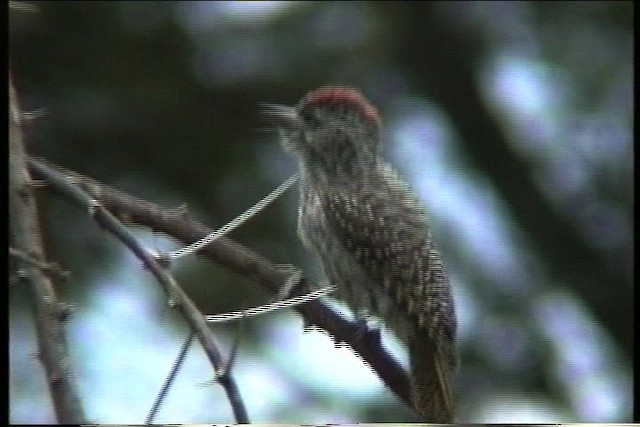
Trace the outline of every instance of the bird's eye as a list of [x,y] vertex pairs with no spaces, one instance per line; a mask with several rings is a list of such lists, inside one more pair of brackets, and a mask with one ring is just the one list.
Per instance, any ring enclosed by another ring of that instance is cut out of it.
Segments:
[[321,124],[319,118],[318,109],[314,108],[303,108],[299,114],[306,126],[318,126]]

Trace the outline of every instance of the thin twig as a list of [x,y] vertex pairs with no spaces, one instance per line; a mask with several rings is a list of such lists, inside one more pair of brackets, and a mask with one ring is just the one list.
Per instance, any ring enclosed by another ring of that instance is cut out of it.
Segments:
[[183,344],[177,357],[158,395],[151,408],[145,421],[145,425],[148,425],[152,424],[158,411],[177,375],[183,364],[195,336],[193,330],[191,330],[187,338]]
[[251,317],[280,309],[289,308],[312,301],[330,294],[335,290],[335,286],[331,285],[292,298],[280,300],[260,306],[242,310],[213,315],[208,315],[204,317],[208,323],[216,323],[227,322],[233,320]]
[[199,240],[185,247],[173,252],[169,255],[171,259],[175,259],[192,254],[211,243],[217,239],[229,233],[251,218],[271,203],[294,184],[298,179],[298,175],[296,174],[288,178],[288,179],[274,190],[250,208],[224,226]]

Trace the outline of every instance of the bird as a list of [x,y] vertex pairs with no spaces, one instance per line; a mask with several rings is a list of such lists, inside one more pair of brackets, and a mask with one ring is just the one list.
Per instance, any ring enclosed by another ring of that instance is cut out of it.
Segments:
[[382,156],[382,119],[377,109],[355,88],[344,86],[324,86],[309,92],[294,106],[266,104],[262,111],[278,128],[283,149],[297,157],[300,176],[300,195],[298,211],[298,234],[304,246],[319,257],[328,280],[337,287],[336,298],[344,302],[361,320],[375,315],[394,333],[407,349],[409,355],[411,399],[413,408],[423,422],[448,423],[453,422],[454,412],[452,383],[457,364],[455,342],[457,325],[454,302],[448,278],[440,253],[434,243],[426,210],[409,186]]

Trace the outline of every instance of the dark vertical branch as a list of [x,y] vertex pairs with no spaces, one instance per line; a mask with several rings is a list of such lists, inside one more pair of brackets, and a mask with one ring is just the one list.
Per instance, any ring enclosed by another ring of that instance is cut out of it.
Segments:
[[[65,424],[78,424],[86,422],[82,405],[72,378],[69,355],[62,318],[65,314],[65,306],[59,302],[50,279],[42,269],[32,263],[17,261],[21,277],[32,294],[36,329],[39,348],[39,358],[43,364],[46,373],[51,397],[58,422]],[[10,182],[9,197],[10,225],[10,237],[13,247],[44,263],[46,259],[39,227],[36,203],[30,183],[31,179],[27,168],[21,128],[21,115],[15,90],[10,77],[9,84],[10,105],[9,114],[10,137],[9,142],[9,178]]]

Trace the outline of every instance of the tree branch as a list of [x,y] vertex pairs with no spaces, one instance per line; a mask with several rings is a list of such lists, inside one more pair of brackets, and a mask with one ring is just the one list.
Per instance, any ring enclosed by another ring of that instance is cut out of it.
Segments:
[[[67,306],[59,301],[51,281],[44,270],[32,262],[19,261],[20,271],[32,296],[39,353],[39,358],[42,363],[47,376],[47,381],[57,421],[64,424],[80,424],[86,422],[84,411],[73,380],[63,320],[66,316]],[[9,141],[9,177],[10,183],[9,200],[10,222],[10,238],[16,250],[35,260],[44,263],[46,259],[43,242],[38,222],[37,208],[31,185],[31,179],[27,170],[21,126],[21,113],[13,83],[10,76],[9,85],[10,104],[9,115],[10,136]]]

